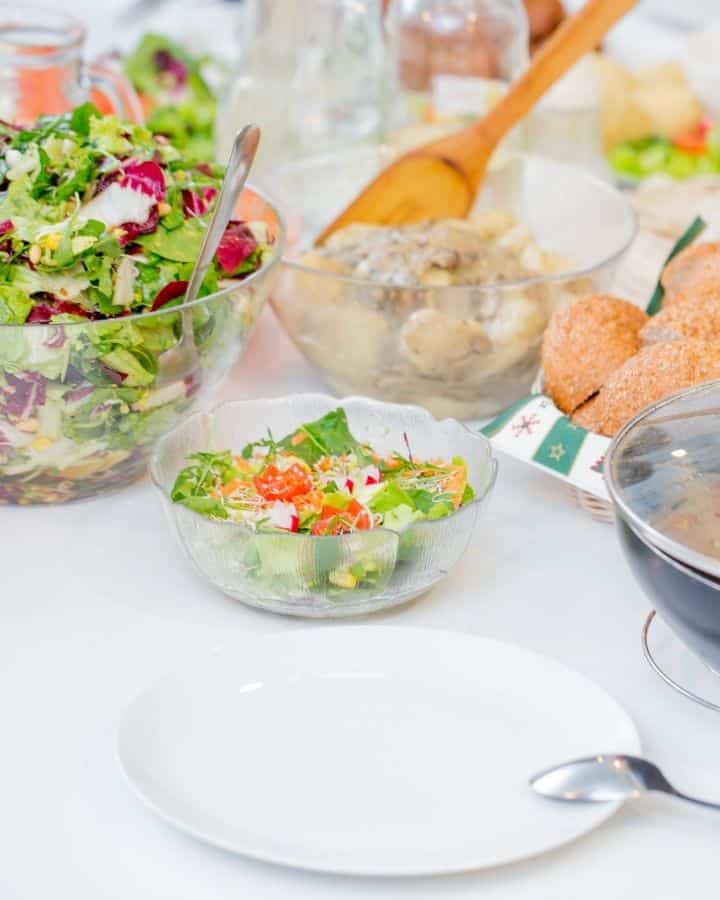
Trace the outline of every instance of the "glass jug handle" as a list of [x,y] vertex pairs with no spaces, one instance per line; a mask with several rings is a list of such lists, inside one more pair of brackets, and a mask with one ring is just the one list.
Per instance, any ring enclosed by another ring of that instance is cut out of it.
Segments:
[[109,102],[113,112],[121,118],[126,119],[142,124],[146,120],[142,104],[138,95],[129,80],[115,67],[110,64],[99,62],[94,62],[86,65],[85,70],[85,77],[88,85],[91,90],[100,92]]

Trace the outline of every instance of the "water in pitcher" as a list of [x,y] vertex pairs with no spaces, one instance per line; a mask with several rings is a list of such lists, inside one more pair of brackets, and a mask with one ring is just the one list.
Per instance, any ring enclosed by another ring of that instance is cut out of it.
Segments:
[[98,64],[88,65],[83,64],[83,51],[86,37],[84,27],[72,17],[46,9],[22,7],[16,9],[4,8],[0,20],[0,119],[24,125],[34,122],[40,115],[63,113],[89,99],[101,99],[107,111],[113,110],[125,118],[138,119],[142,116],[139,102],[133,90],[122,75]]

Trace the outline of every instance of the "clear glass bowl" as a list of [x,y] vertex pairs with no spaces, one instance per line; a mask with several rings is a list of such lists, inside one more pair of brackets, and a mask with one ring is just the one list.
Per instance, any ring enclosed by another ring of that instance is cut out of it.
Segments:
[[[337,407],[338,401],[324,394],[302,394],[274,400],[235,401],[223,404],[211,413],[196,413],[159,441],[151,459],[150,474],[161,495],[167,517],[184,550],[204,578],[225,593],[248,604],[271,611],[308,617],[336,617],[362,614],[401,604],[423,593],[447,575],[466,550],[480,512],[494,483],[497,467],[488,440],[454,420],[437,421],[423,409],[351,397],[342,401],[352,432],[361,441],[370,442],[380,453],[406,452],[405,433],[419,458],[464,456],[476,498],[445,519],[414,523],[400,533],[381,528],[344,535],[324,537],[290,533],[261,533],[242,523],[211,520],[169,499],[177,475],[189,454],[207,449],[240,451],[244,445],[268,432],[281,436]],[[340,576],[358,563],[375,569],[378,578],[371,589],[350,589],[334,586]]]
[[[552,310],[586,292],[609,292],[617,265],[636,234],[635,213],[626,198],[607,184],[581,170],[538,157],[514,156],[500,158],[488,173],[478,206],[511,210],[530,230],[538,246],[568,261],[557,274],[480,286],[398,287],[309,268],[296,261],[317,235],[391,157],[385,148],[362,148],[296,161],[269,173],[264,185],[283,210],[288,222],[288,249],[271,302],[277,315],[296,345],[338,394],[357,393],[393,401],[421,404],[436,415],[464,419],[492,415],[527,393],[538,369],[541,337]],[[487,340],[474,340],[480,329]]]
[[[164,311],[112,319],[53,324],[0,325],[0,370],[7,386],[0,381],[0,504],[57,503],[84,498],[126,486],[144,474],[152,445],[197,405],[207,401],[237,361],[271,289],[284,245],[284,226],[273,206],[259,193],[247,189],[240,204],[245,218],[266,220],[275,239],[275,251],[270,261],[254,274],[194,303]],[[159,385],[157,373],[148,381],[146,370],[156,368],[161,353],[182,337],[184,322],[192,324],[199,365],[171,382]],[[143,376],[118,382],[117,373],[102,361],[110,353],[129,350],[143,355]]]

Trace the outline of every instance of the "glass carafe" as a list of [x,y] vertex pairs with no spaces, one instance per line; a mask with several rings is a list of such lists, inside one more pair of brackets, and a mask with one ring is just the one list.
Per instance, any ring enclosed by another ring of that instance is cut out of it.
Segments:
[[528,20],[522,0],[390,0],[386,17],[386,29],[389,49],[388,76],[393,85],[389,93],[395,97],[386,122],[386,140],[402,149],[448,133],[481,116],[499,99],[508,84],[524,70],[528,63]]
[[255,167],[256,171],[295,155],[318,151],[377,137],[380,129],[384,55],[380,0],[244,0],[241,12],[240,59],[219,106],[216,131],[218,159],[225,159],[238,128],[252,120],[260,125],[263,135]]
[[104,111],[113,111],[122,117],[142,121],[142,112],[137,96],[124,77],[99,64],[84,64],[83,55],[86,34],[83,26],[70,16],[47,9],[25,7],[20,3],[17,7],[0,6],[0,118],[6,121],[24,125],[30,124],[41,115],[63,113],[89,99],[98,99]]

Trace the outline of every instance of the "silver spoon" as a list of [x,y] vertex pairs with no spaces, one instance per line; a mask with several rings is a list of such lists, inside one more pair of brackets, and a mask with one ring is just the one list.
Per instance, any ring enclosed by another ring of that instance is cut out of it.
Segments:
[[231,218],[255,157],[260,137],[260,129],[255,125],[248,125],[235,136],[225,175],[212,218],[205,233],[199,254],[189,280],[181,314],[181,339],[175,346],[158,356],[158,373],[155,385],[159,388],[183,379],[198,368],[199,360],[195,343],[191,309],[186,306],[196,300],[208,269],[211,264],[228,222]]
[[606,802],[640,795],[652,791],[664,793],[704,807],[720,810],[720,805],[688,796],[675,789],[667,780],[658,767],[646,760],[633,756],[608,754],[571,761],[551,768],[537,774],[530,779],[530,786],[539,794],[548,798],[566,801],[595,802]]

